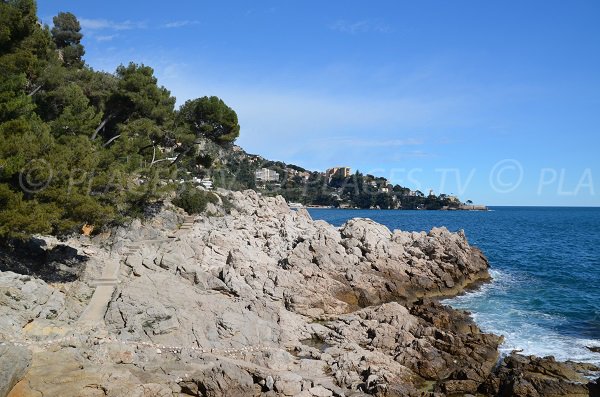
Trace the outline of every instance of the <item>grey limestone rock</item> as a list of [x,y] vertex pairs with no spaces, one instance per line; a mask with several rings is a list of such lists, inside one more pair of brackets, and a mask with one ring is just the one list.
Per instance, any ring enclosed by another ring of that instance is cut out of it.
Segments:
[[[186,395],[207,396],[417,396],[423,393],[474,394],[486,388],[491,394],[519,387],[506,372],[494,372],[501,337],[482,333],[466,314],[428,301],[428,297],[456,294],[473,282],[489,278],[487,260],[477,248],[470,246],[464,234],[437,228],[427,233],[393,231],[368,219],[354,219],[339,228],[312,219],[306,210],[292,211],[281,197],[262,197],[253,191],[237,192],[219,191],[235,207],[226,212],[215,206],[213,216],[198,217],[190,229],[175,230],[183,221],[183,214],[167,207],[149,220],[114,230],[109,237],[85,244],[70,239],[73,250],[90,252],[79,281],[50,285],[36,278],[0,272],[0,335],[29,338],[41,343],[66,335],[77,335],[77,339],[33,347],[32,366],[20,395],[34,396],[37,390],[63,391],[65,396],[77,389],[90,396],[182,396]],[[105,265],[117,261],[122,265],[101,322],[88,329],[75,322],[94,292],[91,282],[102,277]],[[534,373],[535,365],[523,363],[523,373]],[[562,371],[559,375],[573,378],[576,374]]]

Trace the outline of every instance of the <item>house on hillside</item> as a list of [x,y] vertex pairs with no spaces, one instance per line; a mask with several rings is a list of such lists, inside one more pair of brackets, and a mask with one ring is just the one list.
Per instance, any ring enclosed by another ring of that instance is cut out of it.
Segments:
[[333,176],[338,175],[344,178],[350,177],[351,173],[351,167],[342,166],[340,167],[334,167],[326,170],[325,175],[330,181]]
[[279,180],[279,173],[270,169],[266,168],[262,168],[255,171],[255,175],[256,181],[267,182],[278,182]]

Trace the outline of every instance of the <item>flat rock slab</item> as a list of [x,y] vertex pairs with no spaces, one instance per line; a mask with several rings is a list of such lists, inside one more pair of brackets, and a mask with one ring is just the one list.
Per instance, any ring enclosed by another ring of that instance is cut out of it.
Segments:
[[25,375],[31,363],[31,353],[25,348],[7,345],[0,346],[0,397],[6,397],[10,391]]

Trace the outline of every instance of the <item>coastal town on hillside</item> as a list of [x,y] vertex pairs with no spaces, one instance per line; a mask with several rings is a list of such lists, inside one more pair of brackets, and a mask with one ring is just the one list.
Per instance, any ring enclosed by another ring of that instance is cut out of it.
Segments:
[[[360,209],[437,210],[468,210],[483,211],[487,210],[487,206],[475,204],[470,200],[462,201],[457,195],[441,193],[437,195],[431,188],[427,193],[394,184],[386,178],[354,171],[348,166],[334,166],[323,171],[311,171],[293,164],[267,160],[261,156],[249,154],[236,145],[230,148],[220,148],[212,153],[213,164],[208,168],[199,166],[193,170],[193,181],[196,185],[209,189],[220,187],[229,188],[234,186],[238,189],[253,189],[264,195],[282,195],[294,207],[306,207]],[[215,167],[213,163],[219,163],[221,167]]]

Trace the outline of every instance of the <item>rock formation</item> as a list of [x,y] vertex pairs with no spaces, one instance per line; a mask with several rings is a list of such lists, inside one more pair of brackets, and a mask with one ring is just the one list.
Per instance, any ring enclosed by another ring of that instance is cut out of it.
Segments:
[[[151,219],[92,238],[83,237],[60,243],[70,248],[68,267],[79,269],[75,280],[47,280],[11,272],[0,273],[0,339],[1,397],[20,379],[8,396],[398,396],[486,394],[491,395],[586,395],[598,389],[579,374],[599,370],[513,354],[498,367],[500,336],[482,333],[466,313],[443,306],[431,298],[456,294],[471,284],[489,279],[487,261],[479,250],[469,245],[463,233],[450,233],[444,228],[418,233],[392,231],[368,219],[353,219],[340,228],[312,219],[305,210],[291,211],[283,199],[260,197],[254,192],[219,192],[235,205],[230,211],[211,204],[206,215],[190,219],[170,206]],[[19,363],[5,373],[6,362]],[[80,258],[79,266],[72,263],[73,257]],[[50,251],[58,242],[46,245]]]

